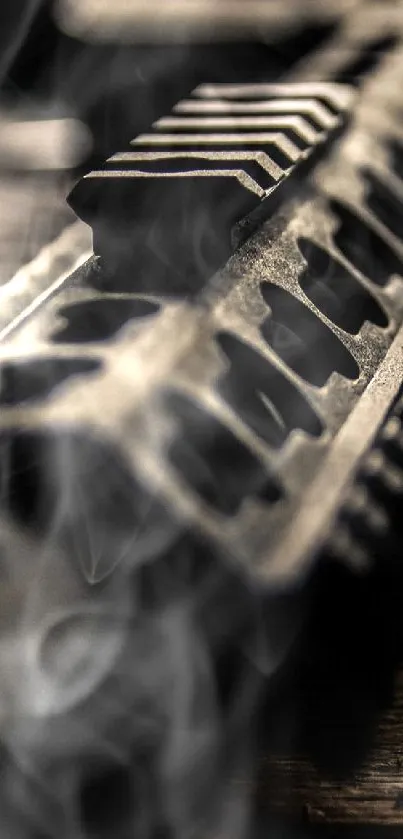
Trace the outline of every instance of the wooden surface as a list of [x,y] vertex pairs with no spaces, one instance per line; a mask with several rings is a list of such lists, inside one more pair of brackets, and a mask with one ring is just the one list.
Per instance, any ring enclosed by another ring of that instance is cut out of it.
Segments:
[[310,823],[328,823],[394,826],[403,825],[403,671],[397,677],[393,703],[383,716],[378,728],[373,749],[361,768],[348,779],[335,779],[328,776],[303,757],[282,755],[262,759],[259,772],[258,791],[259,801],[266,807],[283,817],[300,819]]

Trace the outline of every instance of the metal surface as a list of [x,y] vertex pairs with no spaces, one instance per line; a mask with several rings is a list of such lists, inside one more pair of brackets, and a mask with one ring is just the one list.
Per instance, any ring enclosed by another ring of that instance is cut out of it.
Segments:
[[[393,114],[393,94],[398,104],[403,66],[398,48],[363,89],[346,136],[309,178],[300,183],[296,194],[239,249],[224,270],[187,302],[171,297],[175,287],[159,281],[158,272],[118,271],[116,264],[91,262],[76,273],[73,285],[52,298],[17,330],[10,329],[2,349],[2,362],[15,370],[15,381],[21,389],[10,406],[3,395],[2,430],[18,427],[39,433],[70,427],[112,442],[123,453],[156,512],[137,523],[142,535],[153,531],[159,516],[169,516],[174,531],[191,523],[212,539],[228,559],[267,584],[283,584],[299,574],[317,550],[353,470],[351,447],[357,457],[364,444],[359,400],[378,368],[390,372],[380,412],[366,413],[368,445],[398,386],[398,370],[387,353],[399,329],[403,308],[400,272],[401,242],[369,205],[369,189],[383,190],[398,200],[400,183],[390,168],[388,148],[394,138],[399,142],[399,125]],[[31,384],[45,363],[72,359],[72,373],[77,356],[100,365],[91,375],[49,376],[47,398]],[[227,102],[250,95],[249,102],[263,101],[260,89],[243,87],[220,91],[219,101]],[[382,269],[368,262],[362,231],[381,256]],[[336,277],[337,291],[321,290],[319,274],[324,259],[327,277]],[[325,471],[335,461],[349,465],[334,485]],[[344,219],[349,207],[360,230],[356,254],[351,251],[356,232]],[[224,460],[209,460],[209,448],[218,438],[225,454]],[[304,89],[304,100],[320,95],[329,102],[327,89]],[[348,321],[349,298],[358,301],[358,320]],[[159,312],[143,316],[146,300],[157,304]],[[104,311],[116,306],[116,323],[112,328]],[[106,169],[115,179],[113,165],[122,165],[119,154]],[[200,102],[218,90],[200,89]],[[95,243],[102,248],[106,240],[103,232]],[[344,295],[340,308],[335,298],[338,291]],[[155,157],[145,155],[147,165],[154,165]],[[357,448],[353,436],[358,434],[362,443]],[[160,120],[155,134],[167,126]],[[391,352],[398,354],[398,336]],[[312,528],[316,538],[306,541]],[[141,561],[141,543],[135,561]],[[198,467],[205,462],[207,475]]]
[[[180,290],[187,296],[192,289],[197,290],[230,256],[233,244],[243,239],[266,218],[298,179],[300,167],[305,171],[313,156],[342,126],[343,118],[353,102],[353,92],[345,88],[329,85],[322,93],[334,110],[315,99],[313,90],[309,99],[297,85],[290,90],[288,99],[274,88],[263,86],[261,103],[269,113],[268,117],[250,113],[256,102],[238,103],[239,115],[216,117],[214,107],[217,103],[224,109],[231,107],[226,100],[204,98],[202,87],[195,92],[195,98],[178,104],[174,112],[186,111],[186,115],[162,117],[154,124],[154,134],[140,136],[132,142],[134,151],[113,155],[100,170],[90,172],[75,187],[69,199],[71,206],[81,218],[92,226],[95,254],[101,258],[103,271],[110,274],[134,271],[167,294]],[[215,91],[220,98],[219,85]]]
[[[157,213],[175,230],[172,193],[165,188],[177,165],[187,162],[186,183],[194,182],[196,160],[201,172],[225,165],[242,199],[230,218],[238,223],[245,211],[245,191],[254,208],[269,188],[281,199],[238,246],[223,244],[221,220],[229,234],[228,213],[218,214],[214,198],[200,208],[201,229],[194,230],[194,205],[188,215],[192,261],[205,232],[210,236],[209,265],[201,253],[197,283],[171,274],[183,258],[178,237],[167,240],[171,258],[167,271],[147,270],[131,242],[137,208],[108,203],[89,217],[95,229],[95,256],[91,254],[89,227],[77,220],[1,288],[0,361],[1,614],[6,628],[0,642],[0,702],[4,759],[0,819],[8,837],[171,836],[176,838],[270,835],[263,821],[255,835],[250,803],[257,790],[246,741],[263,679],[272,704],[263,716],[263,728],[284,733],[285,749],[271,752],[257,779],[270,808],[276,793],[272,780],[286,781],[275,802],[288,813],[301,770],[303,804],[320,811],[320,790],[334,820],[337,784],[329,782],[307,747],[300,761],[291,747],[302,733],[314,745],[327,733],[319,700],[344,708],[348,724],[329,741],[332,758],[340,740],[346,753],[359,725],[353,711],[366,711],[370,684],[395,669],[386,655],[401,618],[382,624],[376,605],[382,592],[376,576],[370,598],[372,563],[379,560],[383,570],[400,565],[401,413],[403,295],[401,86],[403,81],[402,14],[397,4],[369,4],[358,18],[353,11],[328,47],[291,72],[285,86],[204,84],[130,147],[108,159],[102,175],[84,179],[84,212],[89,181],[163,183],[163,190],[140,215],[150,223]],[[282,680],[301,665],[305,623],[322,567],[339,575],[312,600],[323,608],[307,645],[309,691],[314,698],[311,728],[306,726],[305,697],[297,678],[284,693]],[[345,93],[340,78],[358,88],[346,128],[305,165],[301,124],[308,149],[319,125],[327,131]],[[356,797],[374,801],[373,775],[364,768],[338,808],[338,818],[353,823],[365,819]],[[392,782],[382,814],[400,825],[395,771],[377,775]],[[399,605],[400,579],[393,572],[384,586],[387,615],[391,588]],[[113,239],[125,220],[125,255]],[[364,54],[367,46],[381,40],[385,49]],[[276,119],[276,137],[261,136]],[[116,176],[134,170],[142,177]],[[286,124],[293,136],[279,136]],[[310,664],[316,649],[317,674]],[[341,664],[352,663],[347,678]]]
[[97,41],[112,39],[134,42],[147,38],[180,40],[184,38],[198,41],[202,38],[231,38],[264,32],[270,27],[271,36],[300,20],[307,24],[313,21],[335,19],[355,6],[358,0],[342,0],[338,3],[313,0],[303,5],[297,0],[286,3],[275,0],[268,3],[263,0],[248,0],[247,5],[237,0],[167,0],[162,7],[154,1],[145,3],[140,0],[133,0],[128,3],[120,0],[112,5],[105,1],[94,3],[89,0],[82,2],[75,0],[60,0],[55,12],[59,21],[69,34]]

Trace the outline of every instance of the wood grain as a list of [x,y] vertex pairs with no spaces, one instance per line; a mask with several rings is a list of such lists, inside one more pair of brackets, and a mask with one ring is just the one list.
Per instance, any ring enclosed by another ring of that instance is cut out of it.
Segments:
[[329,778],[309,761],[297,755],[283,755],[265,758],[261,761],[258,777],[258,797],[260,805],[284,817],[301,818],[310,823],[368,824],[390,826],[403,825],[403,674],[401,671],[396,681],[393,704],[383,717],[378,729],[373,750],[366,762],[354,776],[344,780]]

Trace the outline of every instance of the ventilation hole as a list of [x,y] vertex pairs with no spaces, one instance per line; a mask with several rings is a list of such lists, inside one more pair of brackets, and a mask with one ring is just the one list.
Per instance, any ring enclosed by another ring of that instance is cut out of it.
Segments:
[[[270,46],[270,61],[277,68],[273,73],[273,78],[286,71],[303,57],[318,49],[320,45],[331,37],[336,31],[334,20],[330,23],[316,22],[307,24],[306,20],[302,23],[295,19],[291,32],[288,32],[278,40],[274,39]],[[231,67],[231,73],[236,72],[240,82],[244,81],[245,72],[246,68],[239,65],[239,46],[237,42],[233,63]],[[262,77],[262,64],[258,71],[254,73],[253,80],[260,81]],[[267,56],[262,54],[261,58],[263,67],[266,67]],[[252,54],[256,53],[256,44],[252,45]],[[251,63],[249,58],[247,65]],[[235,67],[240,68],[235,71]]]
[[352,274],[348,271],[325,250],[305,238],[299,238],[298,246],[308,265],[301,276],[299,282],[305,293],[320,311],[337,325],[346,331],[354,334],[358,333],[365,321],[369,321],[381,327],[385,327],[388,321],[385,314],[377,302]]
[[358,85],[364,77],[374,71],[386,52],[396,46],[398,42],[398,38],[393,36],[385,36],[371,42],[356,55],[338,74],[338,81],[342,83],[354,83]]
[[401,142],[397,140],[393,140],[388,143],[388,148],[391,168],[394,173],[401,179],[403,179],[403,146]]
[[182,394],[170,392],[166,398],[167,407],[175,416],[180,426],[180,432],[170,448],[169,457],[173,465],[204,501],[226,515],[235,514],[246,497],[254,496],[271,503],[277,501],[281,494],[276,480],[270,476],[254,455],[217,419],[200,406]]
[[352,211],[340,202],[333,200],[330,204],[330,208],[335,217],[339,220],[340,225],[334,237],[335,244],[348,261],[373,282],[380,286],[384,286],[392,274],[403,274],[403,265],[397,256],[380,235],[373,230]]
[[141,561],[141,533],[148,527],[158,527],[160,521],[156,503],[137,482],[120,454],[112,445],[74,433],[29,433],[20,431],[3,435],[0,439],[0,502],[17,523],[41,535],[46,535],[51,530],[63,533],[63,542],[79,565],[84,575],[93,582],[105,577],[118,561],[135,545],[136,561]]
[[11,362],[0,365],[0,405],[7,406],[13,406],[18,404],[42,399],[47,396],[60,384],[72,376],[94,372],[101,368],[101,362],[93,359],[68,358],[70,359],[38,359],[31,361]]
[[351,354],[334,333],[312,312],[291,294],[276,286],[266,283],[261,286],[262,296],[271,310],[271,316],[264,321],[261,329],[263,337],[286,364],[305,380],[316,386],[323,386],[333,371],[337,371],[348,379],[356,379],[359,374],[359,367]]
[[[98,771],[88,778],[81,788],[79,804],[84,835],[91,837],[121,836],[128,837],[133,835],[136,813],[137,796],[129,769],[122,765],[112,765]],[[140,802],[140,806],[144,806],[144,802]]]
[[[294,165],[293,161],[287,153],[280,147],[273,143],[269,144],[265,145],[261,144],[260,149],[258,144],[249,146],[251,149],[257,151],[261,150],[267,152],[269,156],[279,167],[285,171]],[[247,148],[247,145],[244,146]]]
[[305,398],[291,382],[258,352],[245,344],[235,336],[222,331],[216,338],[221,349],[231,363],[231,367],[218,384],[218,389],[221,395],[229,405],[251,429],[257,435],[271,446],[278,447],[282,445],[291,431],[296,427],[318,437],[322,431],[321,422]]
[[375,174],[366,169],[362,173],[366,188],[366,201],[368,206],[374,214],[393,234],[399,238],[403,238],[403,206],[401,201],[386,184],[381,181]]
[[107,340],[115,334],[131,319],[142,318],[155,314],[159,308],[158,304],[143,299],[97,299],[74,304],[61,308],[59,314],[68,320],[68,324],[56,333],[53,337],[53,341],[58,343],[62,342],[85,343]]

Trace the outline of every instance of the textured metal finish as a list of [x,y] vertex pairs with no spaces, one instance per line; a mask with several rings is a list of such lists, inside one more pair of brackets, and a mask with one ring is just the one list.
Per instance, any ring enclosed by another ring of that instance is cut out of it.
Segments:
[[[350,94],[344,85],[305,82],[310,68],[298,72],[298,87],[203,85],[164,122],[107,161],[105,181],[114,181],[117,172],[142,171],[130,184],[163,181],[164,192],[176,167],[187,160],[186,184],[192,181],[196,159],[202,171],[226,164],[225,180],[241,198],[237,222],[244,211],[244,193],[259,203],[261,191],[274,190],[282,199],[215,274],[203,261],[197,278],[143,270],[132,250],[125,261],[117,248],[115,265],[99,229],[91,256],[88,226],[78,221],[2,289],[0,359],[0,461],[2,578],[1,611],[13,645],[0,644],[2,730],[5,746],[0,812],[9,837],[113,835],[200,837],[271,835],[263,823],[254,831],[247,804],[256,790],[245,751],[246,730],[257,705],[262,676],[268,679],[269,706],[262,729],[275,729],[274,746],[285,727],[285,749],[270,752],[259,778],[263,797],[287,809],[298,783],[309,818],[316,819],[324,801],[329,819],[360,822],[376,794],[371,764],[337,797],[341,786],[323,777],[314,747],[303,751],[303,763],[290,747],[295,734],[314,746],[328,733],[319,704],[344,706],[347,725],[326,741],[332,757],[340,740],[345,754],[359,727],[354,715],[354,698],[361,716],[380,671],[383,686],[385,657],[400,621],[379,625],[377,577],[370,597],[373,561],[390,570],[384,600],[389,614],[391,588],[402,603],[394,573],[402,553],[395,523],[401,515],[401,409],[403,296],[401,87],[403,82],[402,24],[397,13],[381,28],[369,11],[359,43],[393,36],[395,44],[360,81],[350,120],[333,145],[324,143],[309,169],[299,165],[308,135],[326,130]],[[310,727],[299,678],[284,690],[290,670],[299,669],[312,593],[322,570],[337,573],[314,600],[323,608],[307,645],[308,685],[315,700]],[[382,817],[401,824],[396,772],[381,749],[377,777],[390,782]],[[220,265],[221,231],[211,202],[194,237],[211,236],[214,269]],[[149,218],[158,210],[165,219],[173,204],[152,201]],[[287,122],[293,136],[282,135],[285,110],[299,105]],[[333,45],[319,58],[328,68],[335,61]],[[343,666],[348,657],[352,666],[343,697]],[[310,666],[315,643],[319,677]],[[286,781],[284,797],[272,781]],[[128,804],[112,792],[128,791]],[[279,130],[264,130],[274,117]]]
[[[61,433],[66,424],[99,441],[111,441],[124,455],[152,510],[139,520],[137,562],[142,560],[142,548],[160,520],[170,519],[169,533],[191,524],[213,540],[220,552],[267,584],[288,582],[318,550],[332,514],[353,469],[352,461],[329,505],[313,503],[307,489],[314,478],[324,494],[331,485],[326,470],[333,457],[341,463],[345,420],[359,416],[360,397],[381,363],[390,368],[389,351],[402,318],[401,243],[366,203],[370,170],[391,194],[399,195],[399,183],[389,169],[388,144],[394,136],[399,141],[399,128],[379,91],[387,89],[398,98],[403,68],[397,51],[360,99],[346,137],[290,200],[241,247],[225,268],[188,302],[172,297],[175,287],[159,282],[158,274],[142,274],[135,266],[123,273],[93,261],[75,276],[74,286],[49,300],[27,324],[9,335],[0,355],[10,377],[14,368],[16,388],[12,403],[4,396],[0,422],[5,435],[20,427],[31,433]],[[222,89],[199,89],[197,102],[214,95],[214,101],[276,101],[278,90]],[[300,89],[301,101],[317,99],[333,109],[347,95],[341,87],[314,86]],[[297,540],[285,558],[284,547],[293,537],[288,522],[315,521],[315,538],[304,553],[304,541]],[[55,359],[71,360],[68,378],[50,370]],[[355,223],[382,258],[368,261],[368,250],[354,228]],[[138,160],[150,167],[160,165],[160,157],[142,151]],[[368,445],[383,411],[368,418]],[[385,412],[398,384],[392,369],[390,394],[384,398]],[[111,177],[122,162],[120,154],[106,164]],[[77,356],[93,365],[91,372],[78,369]],[[152,136],[165,137],[165,123],[159,124]],[[353,320],[348,315],[350,298],[357,302]],[[234,154],[228,165],[247,165]],[[261,166],[262,161],[248,156],[248,165]],[[94,577],[109,573],[104,564]],[[123,158],[129,172],[134,160]],[[146,303],[155,303],[159,308],[146,310]],[[75,462],[74,440],[69,458]],[[44,398],[43,377],[49,393]]]
[[[233,246],[268,216],[283,195],[285,186],[292,186],[301,165],[341,127],[344,113],[353,103],[353,92],[346,89],[322,90],[332,103],[333,110],[309,96],[297,85],[287,99],[274,89],[262,100],[268,115],[252,113],[255,102],[238,102],[237,113],[222,117],[230,107],[226,100],[203,98],[203,88],[197,90],[195,98],[178,104],[172,116],[160,118],[154,125],[155,145],[152,134],[148,143],[144,135],[132,142],[135,151],[116,154],[108,160],[102,169],[90,172],[74,189],[69,201],[77,214],[94,228],[94,253],[102,258],[102,268],[108,272],[128,272],[132,270],[165,284],[166,291],[178,290],[178,275],[182,278],[182,292],[187,293],[192,284],[197,287],[227,261]],[[220,116],[216,115],[217,104],[221,106]],[[164,145],[161,149],[161,132]]]

